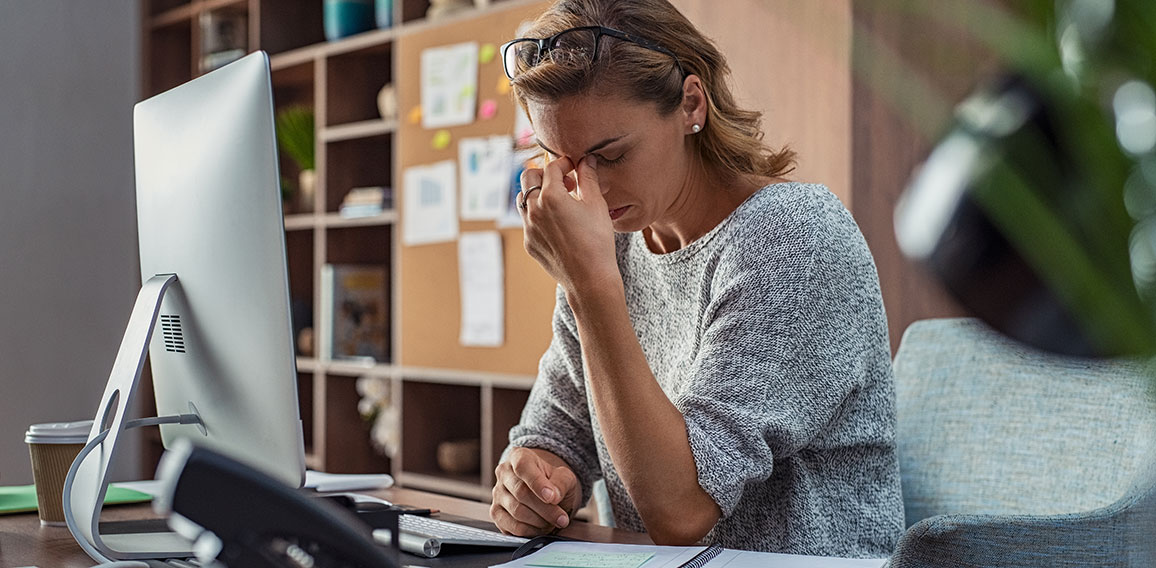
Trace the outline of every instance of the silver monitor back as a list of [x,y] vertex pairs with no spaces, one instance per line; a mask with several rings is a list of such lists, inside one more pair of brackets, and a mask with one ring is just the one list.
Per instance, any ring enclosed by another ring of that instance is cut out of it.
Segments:
[[192,406],[204,425],[161,425],[162,440],[167,448],[180,436],[225,453],[297,488],[304,483],[304,456],[292,332],[271,83],[267,56],[259,51],[221,69],[137,104],[134,116],[136,181],[141,272],[144,282],[158,274],[176,274],[178,280],[165,294],[149,348],[158,416],[189,413]]

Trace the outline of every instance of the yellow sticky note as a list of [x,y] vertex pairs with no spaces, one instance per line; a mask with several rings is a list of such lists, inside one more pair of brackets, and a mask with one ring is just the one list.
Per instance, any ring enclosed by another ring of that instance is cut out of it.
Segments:
[[511,85],[508,78],[503,75],[503,76],[498,79],[497,90],[498,94],[503,95],[507,95],[511,93],[512,89]]
[[431,145],[435,150],[442,150],[447,148],[450,144],[452,140],[452,134],[447,130],[443,129],[436,132],[432,138]]
[[488,43],[481,46],[478,57],[480,63],[485,64],[491,63],[494,60],[497,53],[497,48],[494,44]]
[[408,120],[410,124],[417,124],[421,122],[422,116],[422,108],[419,106],[415,106],[409,111],[408,116]]

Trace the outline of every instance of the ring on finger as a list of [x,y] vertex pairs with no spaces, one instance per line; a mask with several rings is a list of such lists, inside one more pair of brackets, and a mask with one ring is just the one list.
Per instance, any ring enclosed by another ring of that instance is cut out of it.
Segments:
[[535,185],[522,191],[522,198],[519,206],[523,211],[527,211],[527,205],[530,194],[534,191],[543,189],[541,185]]

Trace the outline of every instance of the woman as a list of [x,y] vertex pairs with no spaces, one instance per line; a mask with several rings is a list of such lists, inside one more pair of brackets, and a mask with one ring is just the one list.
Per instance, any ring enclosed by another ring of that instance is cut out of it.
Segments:
[[518,202],[525,224],[525,248],[559,283],[551,344],[540,363],[539,375],[519,424],[510,433],[511,447],[497,470],[491,516],[501,531],[528,536],[565,527],[598,478],[606,479],[618,527],[646,531],[659,544],[718,543],[727,547],[802,554],[879,557],[889,554],[904,526],[894,442],[894,402],[886,324],[874,264],[857,226],[838,200],[822,186],[788,182],[781,177],[792,169],[792,151],[769,152],[761,143],[760,114],[738,109],[725,82],[729,69],[718,50],[665,0],[559,0],[533,24],[528,37],[503,46],[505,67],[551,161],[524,174]]

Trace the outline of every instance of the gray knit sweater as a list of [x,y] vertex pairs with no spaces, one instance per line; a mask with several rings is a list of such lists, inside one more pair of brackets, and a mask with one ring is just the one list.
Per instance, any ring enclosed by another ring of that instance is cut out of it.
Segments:
[[[904,520],[894,436],[895,409],[887,328],[874,262],[853,218],[824,186],[785,182],[761,189],[706,235],[682,249],[668,254],[652,254],[640,233],[616,235],[616,249],[632,322],[652,371],[666,394],[684,417],[701,487],[718,503],[723,516],[703,541],[733,548],[801,554],[859,557],[888,557],[903,530]],[[595,479],[605,478],[619,528],[646,530],[608,453],[588,390],[574,315],[560,289],[553,320],[553,340],[540,362],[538,377],[519,424],[510,431],[511,445],[546,449],[565,459],[582,482],[584,502]]]

